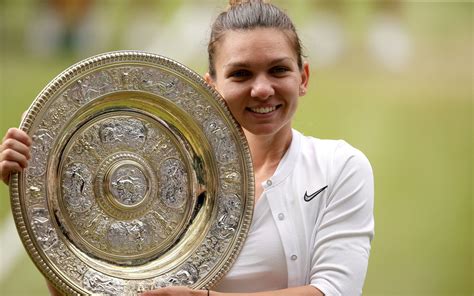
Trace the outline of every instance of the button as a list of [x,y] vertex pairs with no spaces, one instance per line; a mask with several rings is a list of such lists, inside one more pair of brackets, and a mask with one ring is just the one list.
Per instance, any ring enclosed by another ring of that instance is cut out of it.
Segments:
[[278,219],[280,220],[284,220],[285,219],[285,215],[283,213],[279,213],[278,215]]
[[291,258],[290,256],[291,260],[295,261],[296,259],[297,261],[298,256],[297,258],[297,255],[293,254],[292,256],[291,254]]
[[270,179],[266,181],[266,185],[269,186],[273,185],[272,184],[272,182]]

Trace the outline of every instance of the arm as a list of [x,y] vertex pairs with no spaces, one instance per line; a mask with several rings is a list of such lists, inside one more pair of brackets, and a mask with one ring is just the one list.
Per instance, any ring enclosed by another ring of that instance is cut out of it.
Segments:
[[270,291],[254,293],[224,293],[216,292],[212,291],[209,296],[243,296],[247,295],[258,296],[285,296],[289,295],[296,296],[324,296],[324,294],[316,288],[312,286],[300,286],[302,287],[297,287],[285,289],[274,291]]
[[226,293],[213,291],[209,291],[209,295],[207,290],[194,290],[184,287],[169,287],[146,292],[140,295],[145,296],[208,296],[244,296],[248,295],[257,296],[285,296],[289,295],[296,296],[324,296],[324,294],[316,288],[312,286],[302,286],[298,287],[285,289],[275,291],[271,291],[252,293]]
[[317,228],[313,230],[314,240],[312,247],[311,270],[310,283],[317,287],[327,295],[361,295],[367,268],[371,242],[374,230],[373,209],[373,173],[369,162],[363,154],[346,143],[341,141],[334,153],[333,159],[328,168],[328,180],[329,190],[322,215]]

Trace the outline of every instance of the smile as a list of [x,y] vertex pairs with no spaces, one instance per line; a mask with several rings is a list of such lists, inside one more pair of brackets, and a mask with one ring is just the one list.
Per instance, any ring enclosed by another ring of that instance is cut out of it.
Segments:
[[261,114],[265,114],[270,113],[276,110],[277,108],[277,106],[273,106],[271,107],[262,107],[248,108],[250,111],[256,113]]

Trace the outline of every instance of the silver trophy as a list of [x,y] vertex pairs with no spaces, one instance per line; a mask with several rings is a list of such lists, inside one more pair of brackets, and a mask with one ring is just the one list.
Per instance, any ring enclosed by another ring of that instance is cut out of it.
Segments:
[[249,150],[243,132],[230,113],[223,99],[196,74],[181,64],[161,56],[137,51],[122,51],[103,54],[89,58],[70,67],[48,84],[31,105],[20,127],[33,138],[32,157],[29,167],[23,172],[12,176],[10,186],[13,215],[24,246],[38,268],[59,290],[68,294],[134,295],[138,292],[173,285],[181,285],[197,288],[211,287],[227,272],[241,249],[250,225],[254,206],[254,180]]

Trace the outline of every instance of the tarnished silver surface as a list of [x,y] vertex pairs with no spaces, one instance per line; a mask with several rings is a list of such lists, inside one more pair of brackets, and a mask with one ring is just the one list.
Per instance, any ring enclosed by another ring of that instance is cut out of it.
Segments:
[[134,295],[140,291],[172,285],[183,285],[195,288],[210,287],[227,272],[242,247],[252,217],[254,193],[253,175],[249,151],[243,134],[219,95],[205,84],[199,76],[182,65],[163,57],[141,52],[126,51],[102,54],[80,62],[60,74],[41,92],[31,106],[20,127],[33,138],[32,157],[28,169],[12,177],[10,186],[13,212],[19,233],[29,254],[42,273],[60,290],[68,294]]

